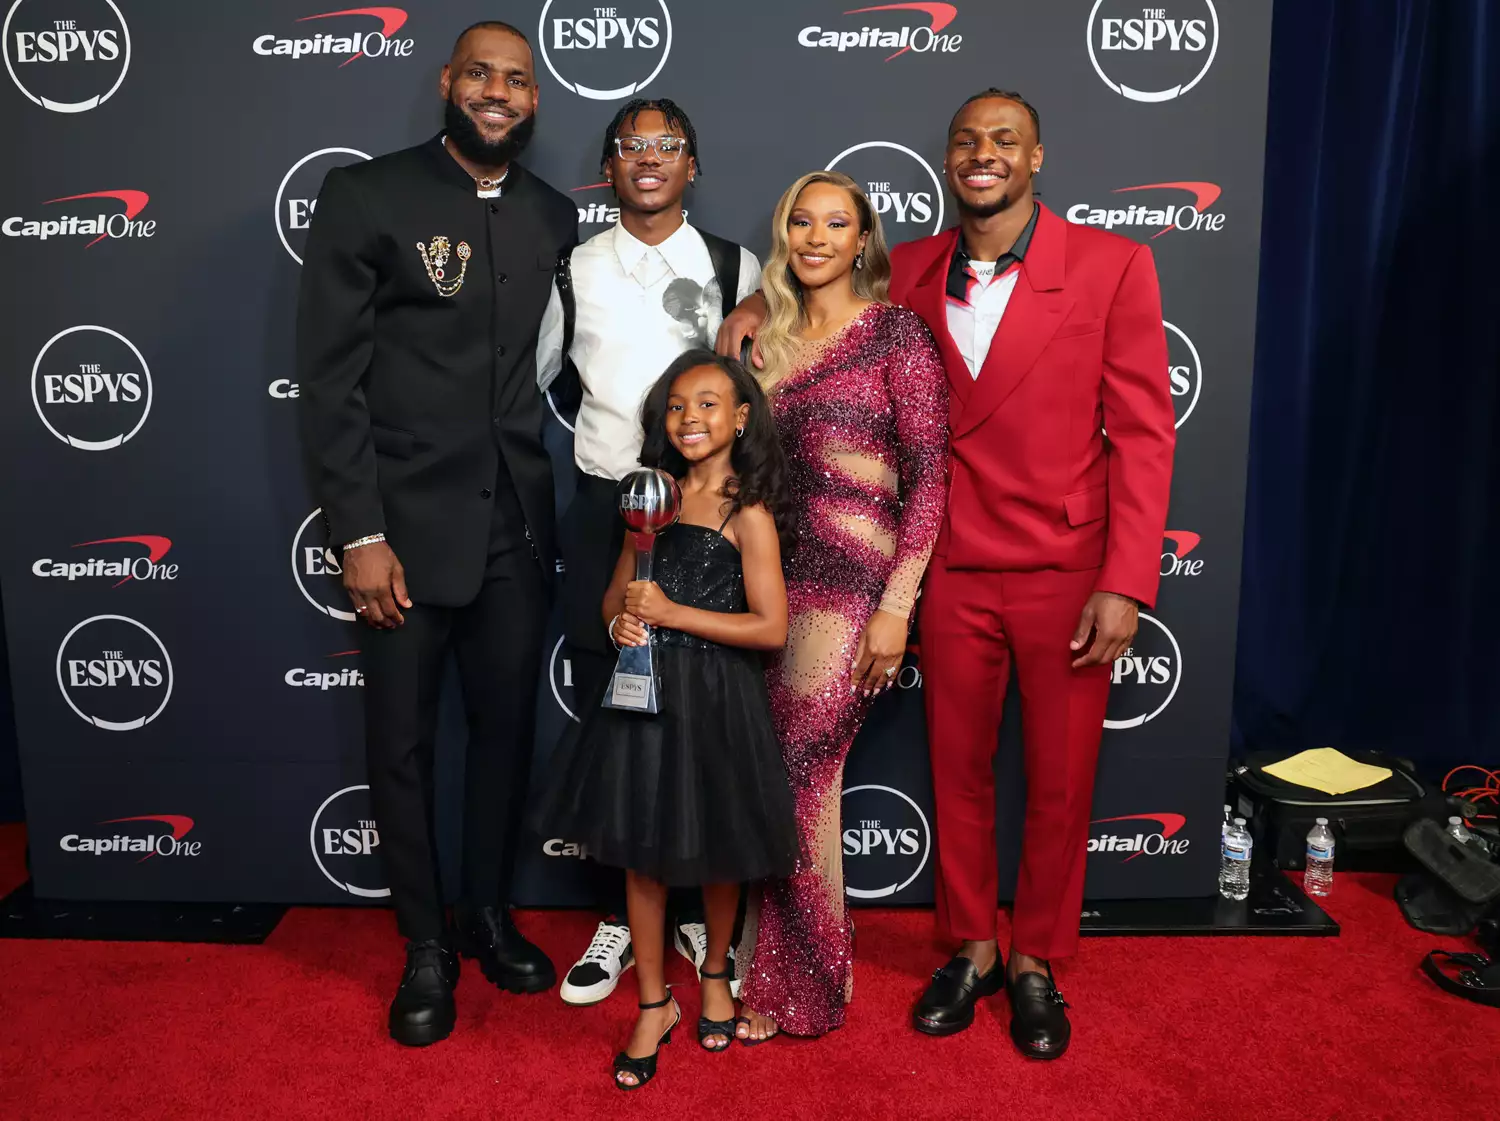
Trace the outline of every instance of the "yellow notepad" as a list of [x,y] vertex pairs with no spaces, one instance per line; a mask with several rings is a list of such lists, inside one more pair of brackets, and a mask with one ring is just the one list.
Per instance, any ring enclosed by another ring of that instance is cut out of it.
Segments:
[[1390,777],[1393,773],[1390,769],[1361,763],[1332,748],[1325,748],[1306,750],[1277,763],[1265,766],[1265,772],[1279,779],[1334,795],[1344,794],[1374,785]]

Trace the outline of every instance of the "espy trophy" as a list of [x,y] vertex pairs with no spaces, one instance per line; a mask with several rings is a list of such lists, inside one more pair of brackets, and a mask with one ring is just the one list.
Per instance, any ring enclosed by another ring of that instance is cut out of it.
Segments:
[[[634,542],[636,581],[650,581],[653,577],[653,551],[655,535],[677,521],[681,505],[681,493],[676,480],[663,469],[639,468],[626,474],[617,487],[619,509]],[[605,694],[602,707],[655,714],[659,712],[660,686],[650,641],[646,646],[621,646],[609,690]],[[645,626],[649,638],[652,628]]]

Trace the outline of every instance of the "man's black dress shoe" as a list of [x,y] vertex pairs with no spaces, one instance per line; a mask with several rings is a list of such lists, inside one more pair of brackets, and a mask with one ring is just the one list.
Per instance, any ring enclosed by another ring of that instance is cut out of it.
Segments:
[[556,981],[556,973],[552,963],[541,949],[526,939],[517,928],[507,907],[486,907],[474,909],[455,908],[455,934],[459,953],[477,960],[485,977],[500,988],[513,993],[538,993],[548,990]]
[[913,1026],[926,1034],[942,1036],[961,1032],[973,1022],[975,1005],[980,998],[998,993],[1004,982],[1004,963],[1000,958],[987,974],[980,976],[971,960],[962,956],[955,956],[949,963],[935,972],[932,981],[913,1011]]
[[1049,974],[1025,971],[1006,984],[1012,1011],[1010,1034],[1017,1048],[1028,1058],[1051,1059],[1061,1056],[1069,1046],[1071,1030],[1066,1013],[1067,1004]]
[[453,992],[459,979],[460,965],[458,959],[444,943],[438,940],[408,942],[406,967],[397,993],[389,1009],[389,1031],[392,1038],[405,1046],[425,1046],[446,1038],[452,1031],[457,1018]]

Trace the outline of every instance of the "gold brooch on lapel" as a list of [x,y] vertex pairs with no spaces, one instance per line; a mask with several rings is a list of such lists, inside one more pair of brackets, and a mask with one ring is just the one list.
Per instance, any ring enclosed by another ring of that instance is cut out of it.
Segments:
[[449,261],[450,243],[447,237],[439,235],[432,238],[430,244],[416,243],[428,275],[440,296],[447,298],[456,294],[462,287],[471,253],[469,245],[463,241],[458,242],[456,254],[461,263],[459,275],[450,281],[445,279],[445,267]]

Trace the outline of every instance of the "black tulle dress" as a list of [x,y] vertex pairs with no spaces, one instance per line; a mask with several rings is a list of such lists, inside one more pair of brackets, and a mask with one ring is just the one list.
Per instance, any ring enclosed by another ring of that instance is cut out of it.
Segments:
[[[580,724],[569,729],[548,763],[550,778],[531,818],[540,832],[579,843],[600,863],[633,870],[674,886],[750,881],[792,873],[798,844],[791,790],[770,715],[761,655],[669,629],[653,627],[651,635],[660,682],[661,713],[655,715],[604,709],[602,693],[587,699]],[[658,534],[654,549],[654,579],[672,601],[714,612],[744,612],[747,606],[739,551],[719,532],[708,527],[679,523]]]

